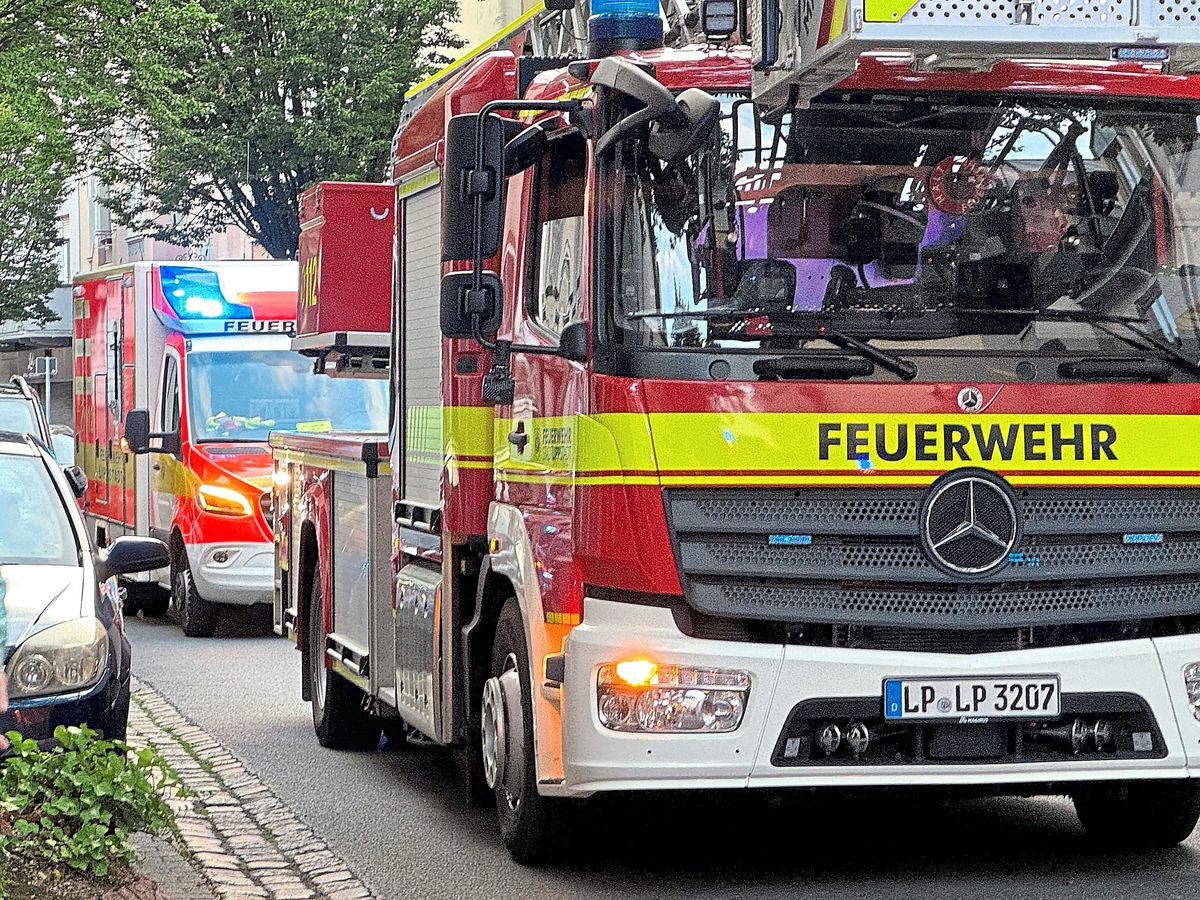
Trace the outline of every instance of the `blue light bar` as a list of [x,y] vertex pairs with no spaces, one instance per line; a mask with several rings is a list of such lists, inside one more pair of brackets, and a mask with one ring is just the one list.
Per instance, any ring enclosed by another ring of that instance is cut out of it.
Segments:
[[588,24],[588,41],[592,44],[591,55],[600,56],[620,49],[649,49],[663,46],[663,27],[659,0],[591,0]]
[[253,319],[253,312],[247,305],[229,303],[221,289],[217,272],[213,270],[186,266],[162,266],[159,271],[163,297],[171,310],[178,319]]

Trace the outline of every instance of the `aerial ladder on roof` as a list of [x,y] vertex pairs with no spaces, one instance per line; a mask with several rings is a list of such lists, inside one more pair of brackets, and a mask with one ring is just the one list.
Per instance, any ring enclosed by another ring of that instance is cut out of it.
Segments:
[[851,74],[863,53],[904,53],[917,69],[985,70],[1006,59],[1065,60],[1081,62],[1114,61],[1160,66],[1173,73],[1200,72],[1200,0],[744,0],[752,47],[755,99],[771,104],[802,103]]

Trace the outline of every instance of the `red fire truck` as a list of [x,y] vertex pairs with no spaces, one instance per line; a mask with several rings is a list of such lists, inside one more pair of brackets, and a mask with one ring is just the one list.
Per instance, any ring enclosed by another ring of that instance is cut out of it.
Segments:
[[[1056,47],[1014,35],[944,69],[918,40],[909,54],[858,45],[842,70],[804,73],[801,53],[764,106],[751,98],[752,50],[731,45],[733,4],[707,3],[700,38],[664,48],[658,10],[592,0],[588,45],[568,63],[547,44],[552,13],[537,13],[494,47],[471,57],[411,95],[394,143],[396,244],[389,356],[392,415],[387,434],[275,435],[279,628],[295,636],[317,736],[324,746],[365,747],[408,730],[457,749],[468,789],[493,797],[506,845],[521,862],[549,856],[578,797],[638,789],[918,786],[1016,794],[1069,793],[1090,834],[1129,845],[1168,845],[1188,836],[1200,812],[1200,454],[1193,416],[1199,413],[1200,77],[1170,68],[1187,47],[1158,44],[1118,6],[1065,8],[1062,17],[1102,25],[1106,39]],[[854,4],[831,0],[794,13],[857,34]],[[992,7],[962,6],[984,44]],[[942,17],[941,4],[917,3],[913,16]]]
[[386,419],[386,399],[381,387],[315,377],[289,347],[296,316],[297,268],[295,262],[133,263],[80,276],[75,283],[75,403],[78,459],[89,479],[83,510],[99,547],[124,534],[150,535],[168,542],[172,555],[171,569],[127,585],[127,609],[162,614],[173,602],[186,635],[211,635],[221,606],[270,603],[272,584],[270,509],[271,462],[266,437],[273,428],[373,427]]

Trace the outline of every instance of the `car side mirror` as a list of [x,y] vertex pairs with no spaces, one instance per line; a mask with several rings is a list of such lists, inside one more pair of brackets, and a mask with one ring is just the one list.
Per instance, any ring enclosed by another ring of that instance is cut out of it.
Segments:
[[75,497],[81,499],[85,496],[88,486],[88,478],[82,469],[77,465],[69,465],[63,467],[63,473],[71,487]]
[[[181,440],[178,432],[150,432],[150,417],[147,409],[134,409],[127,414],[124,427],[124,437],[129,450],[135,454],[162,453],[177,455],[181,452]],[[156,447],[151,445],[151,439],[157,439],[160,444]]]
[[97,554],[96,565],[98,580],[103,581],[111,577],[151,571],[167,567],[170,563],[170,557],[166,545],[158,539],[141,537],[125,536],[118,538],[105,550]]

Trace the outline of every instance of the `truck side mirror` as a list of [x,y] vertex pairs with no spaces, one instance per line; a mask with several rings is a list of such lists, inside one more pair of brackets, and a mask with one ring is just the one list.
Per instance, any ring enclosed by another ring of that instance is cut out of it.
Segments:
[[[151,432],[149,411],[145,409],[134,409],[127,414],[124,429],[124,437],[129,450],[135,454],[162,453],[177,455],[181,452],[181,440],[178,432],[165,432],[161,433]],[[157,447],[151,446],[151,439],[158,439],[160,443]]]
[[598,158],[612,148],[618,141],[640,128],[656,124],[658,129],[649,136],[648,149],[658,158],[670,161],[695,151],[710,135],[720,117],[720,104],[714,97],[699,89],[688,89],[676,97],[650,74],[627,60],[617,57],[607,57],[597,65],[591,77],[591,84],[626,95],[642,103],[645,107],[624,117],[600,137],[595,146],[595,154]]
[[[494,256],[499,249],[503,217],[504,189],[504,119],[491,113],[483,119],[483,167],[477,168],[478,115],[465,114],[452,117],[446,127],[445,187],[442,193],[442,221],[447,226],[455,222],[472,223],[468,228],[443,227],[442,236],[442,261],[473,261],[477,253],[482,260]],[[481,215],[478,222],[475,217],[476,203],[481,200]]]
[[558,351],[558,355],[568,360],[581,363],[586,362],[588,350],[588,330],[586,322],[573,322],[565,327],[561,333]]
[[[495,334],[500,325],[503,302],[501,281],[494,272],[482,272],[479,290],[474,289],[474,273],[469,271],[447,273],[441,281],[440,311],[440,327],[443,335],[448,338],[465,338]],[[477,317],[478,326],[474,321]]]

